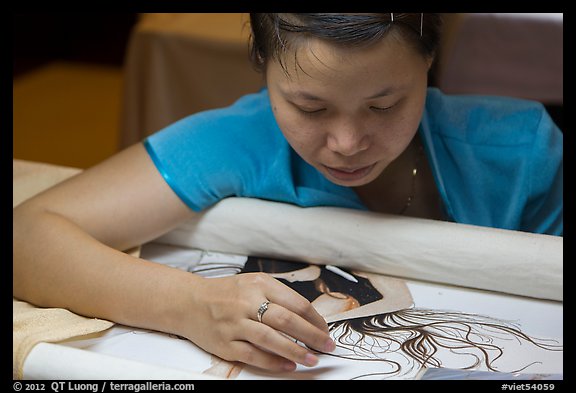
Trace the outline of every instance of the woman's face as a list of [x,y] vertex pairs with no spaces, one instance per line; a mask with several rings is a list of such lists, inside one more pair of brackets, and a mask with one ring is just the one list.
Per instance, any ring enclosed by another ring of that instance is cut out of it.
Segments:
[[288,72],[288,76],[277,61],[270,60],[267,66],[266,78],[272,106],[277,123],[293,149],[306,161],[334,183],[345,186],[362,186],[377,178],[391,162],[401,154],[415,135],[422,115],[426,95],[427,73],[431,63],[393,34],[368,48],[339,48],[316,39],[311,39],[299,45],[295,53],[287,53],[283,60]]
[[[328,288],[321,285],[318,289],[325,292],[311,302],[316,311],[325,318],[351,310],[360,307],[359,302],[352,296],[336,292],[330,292]],[[313,281],[319,278],[321,274],[321,267],[313,264],[301,269],[282,273],[267,273],[273,277],[286,280],[289,282],[302,282]]]

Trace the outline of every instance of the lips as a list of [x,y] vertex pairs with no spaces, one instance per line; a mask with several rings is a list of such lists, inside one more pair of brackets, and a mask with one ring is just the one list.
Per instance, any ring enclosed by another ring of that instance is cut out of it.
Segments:
[[343,181],[352,181],[361,179],[370,173],[375,164],[363,167],[345,168],[346,167],[337,168],[325,166],[326,169],[330,175],[336,179]]

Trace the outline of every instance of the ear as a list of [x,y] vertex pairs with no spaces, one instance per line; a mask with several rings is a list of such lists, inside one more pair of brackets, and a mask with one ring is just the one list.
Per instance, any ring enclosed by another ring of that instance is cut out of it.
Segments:
[[431,71],[430,70],[433,64],[435,59],[435,55],[431,55],[426,58],[427,71]]

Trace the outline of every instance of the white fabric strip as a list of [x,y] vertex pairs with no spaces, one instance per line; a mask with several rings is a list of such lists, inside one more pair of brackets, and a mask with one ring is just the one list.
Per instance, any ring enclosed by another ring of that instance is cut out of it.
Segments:
[[558,301],[563,301],[563,238],[559,237],[407,217],[328,207],[303,208],[286,204],[246,198],[228,198],[181,226],[156,240],[163,243],[234,254],[274,257],[341,266],[376,273]]

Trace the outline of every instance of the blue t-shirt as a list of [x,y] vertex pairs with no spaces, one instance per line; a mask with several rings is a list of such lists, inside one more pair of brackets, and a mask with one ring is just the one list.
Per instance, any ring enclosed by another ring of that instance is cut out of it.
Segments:
[[[459,223],[558,235],[563,234],[563,135],[540,103],[512,98],[480,96],[451,96],[429,87],[424,114],[419,129],[447,218]],[[187,117],[148,137],[143,143],[159,171],[176,194],[193,210],[200,211],[227,197],[249,197],[294,204],[301,206],[333,206],[367,210],[353,189],[334,184],[302,159],[288,144],[277,124],[272,112],[267,89],[258,93],[246,95],[229,107],[202,112]]]

